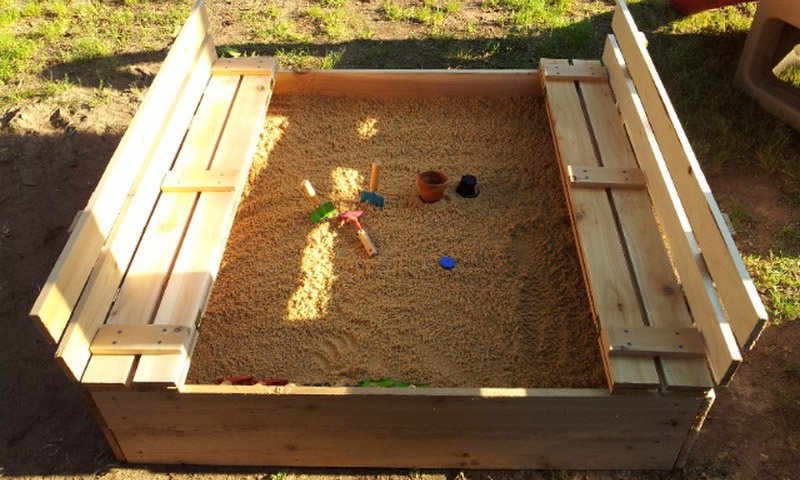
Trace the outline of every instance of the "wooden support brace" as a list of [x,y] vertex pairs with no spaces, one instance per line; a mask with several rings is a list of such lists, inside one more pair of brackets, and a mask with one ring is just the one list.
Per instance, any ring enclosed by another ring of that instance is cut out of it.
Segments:
[[644,188],[645,184],[643,175],[640,169],[631,167],[618,168],[610,167],[568,165],[567,169],[571,187],[614,188]]
[[644,326],[608,326],[603,329],[601,339],[605,351],[612,355],[675,357],[702,357],[706,354],[703,339],[697,329],[681,327],[677,328]]
[[234,190],[236,180],[239,172],[236,170],[186,170],[184,171],[171,171],[167,172],[161,185],[161,192],[230,192]]
[[162,355],[182,353],[186,352],[192,329],[184,326],[150,324],[151,325],[103,325],[99,330],[90,347],[91,353],[95,355],[119,355],[152,354]]
[[600,82],[607,81],[608,75],[605,67],[598,65],[568,65],[544,64],[541,68],[545,81],[577,81]]
[[211,72],[212,75],[271,75],[275,72],[276,61],[274,57],[259,56],[257,57],[235,58],[220,58],[212,65]]

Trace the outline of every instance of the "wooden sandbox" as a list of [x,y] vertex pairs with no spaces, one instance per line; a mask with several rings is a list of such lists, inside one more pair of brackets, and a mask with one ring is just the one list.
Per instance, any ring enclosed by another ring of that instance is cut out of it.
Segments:
[[[714,387],[727,385],[741,360],[740,348],[750,349],[766,323],[766,313],[738,253],[626,5],[620,0],[602,61],[541,60],[539,70],[487,71],[279,71],[273,58],[217,59],[202,1],[196,3],[86,208],[77,214],[67,244],[30,314],[57,346],[56,358],[70,377],[80,382],[115,455],[128,462],[251,465],[592,469],[670,469],[682,466],[714,397]],[[291,384],[285,386],[192,384],[186,381],[205,310],[248,179],[269,104],[272,94],[377,99],[503,98],[538,97],[546,104],[565,201],[574,236],[577,277],[584,280],[589,333],[594,336],[604,384],[562,389],[486,384],[459,387],[385,388]]]

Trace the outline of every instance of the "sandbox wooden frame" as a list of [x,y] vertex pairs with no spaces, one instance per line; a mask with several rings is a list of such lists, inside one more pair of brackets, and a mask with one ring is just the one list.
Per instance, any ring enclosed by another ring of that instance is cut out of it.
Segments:
[[[540,70],[475,71],[278,71],[272,58],[217,59],[203,2],[198,0],[85,209],[76,215],[68,242],[30,314],[58,348],[56,356],[66,373],[85,387],[86,397],[118,458],[129,462],[252,465],[495,468],[614,469],[669,469],[682,466],[714,397],[713,386],[728,383],[741,359],[739,347],[750,348],[764,326],[766,314],[729,233],[626,5],[619,2],[602,64],[589,61],[542,60]],[[188,385],[184,383],[203,310],[213,283],[272,93],[381,98],[427,98],[439,96],[545,96],[566,197],[571,213],[608,379],[608,389],[443,388],[399,389],[274,386]]]

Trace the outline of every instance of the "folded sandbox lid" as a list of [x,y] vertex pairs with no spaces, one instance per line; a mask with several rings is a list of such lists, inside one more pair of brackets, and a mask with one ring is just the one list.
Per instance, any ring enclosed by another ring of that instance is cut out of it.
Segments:
[[201,315],[220,264],[227,237],[246,181],[272,91],[277,64],[273,58],[218,59],[203,2],[198,0],[175,41],[85,209],[78,213],[66,246],[30,313],[49,339],[59,343],[56,356],[68,374],[86,384],[178,384],[185,373],[188,355],[196,338],[195,323]]
[[603,354],[611,390],[662,387],[667,390],[702,390],[712,386],[706,363],[715,384],[726,385],[742,360],[739,348],[752,348],[768,317],[645,46],[644,35],[637,29],[626,3],[619,0],[612,23],[614,33],[607,40],[602,64],[592,61],[541,60],[541,72],[560,162],[593,309],[600,328]]

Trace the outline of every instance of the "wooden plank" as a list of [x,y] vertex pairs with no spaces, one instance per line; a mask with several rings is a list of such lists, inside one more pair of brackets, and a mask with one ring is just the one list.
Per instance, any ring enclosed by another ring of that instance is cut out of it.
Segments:
[[644,178],[640,170],[636,167],[623,167],[619,168],[603,166],[591,167],[593,166],[586,166],[567,165],[567,173],[572,187],[577,188],[585,187],[590,188],[645,188]]
[[[191,213],[198,197],[195,192],[163,195],[159,199],[106,322],[111,325],[132,324],[146,324],[152,321],[185,233]],[[224,76],[217,78],[211,78],[173,166],[176,172],[206,168],[210,165],[215,148],[228,118],[232,102],[239,84],[239,77]],[[129,381],[136,357],[131,355],[123,358],[92,357],[82,379],[83,384],[116,384]]]
[[[627,256],[630,262],[648,324],[658,327],[692,327],[692,320],[665,248],[662,236],[653,213],[649,195],[643,190],[635,191],[611,190],[611,196],[624,239]],[[580,82],[580,87],[594,134],[600,158],[606,168],[638,168],[636,159],[622,124],[608,84]],[[704,359],[669,358],[661,360],[659,364],[665,387],[670,390],[706,390],[713,385]]]
[[79,223],[82,217],[83,217],[90,214],[85,210],[81,210],[77,211],[73,219],[73,220],[67,230],[67,232],[71,234]]
[[128,198],[128,193],[136,185],[142,169],[149,162],[158,139],[166,130],[166,122],[178,107],[178,100],[187,84],[187,73],[204,41],[209,22],[201,1],[197,1],[164,61],[118,146],[85,209],[89,213],[77,223],[56,263],[41,290],[30,312],[30,316],[45,333],[48,341],[57,342],[61,337],[82,291],[118,216]]
[[763,329],[767,320],[767,314],[756,288],[746,269],[680,122],[649,54],[640,41],[640,36],[625,1],[619,1],[614,15],[612,24],[630,75],[635,85],[658,143],[666,159],[666,163],[708,269],[715,284],[734,334],[742,348],[751,348]]
[[254,57],[230,58],[222,58],[217,60],[213,65],[211,71],[212,76],[223,75],[231,75],[235,76],[250,75],[266,75],[273,76],[277,67],[277,63],[275,57],[258,56]]
[[213,44],[208,36],[203,48],[195,57],[191,75],[187,80],[187,85],[163,133],[157,141],[153,154],[135,190],[131,191],[127,201],[120,213],[120,221],[115,224],[86,285],[86,293],[82,295],[56,352],[57,359],[70,376],[80,380],[90,356],[88,347],[97,330],[104,322],[157,200],[163,175],[171,166],[210,75],[210,66],[215,56]]
[[179,392],[160,390],[91,392],[129,462],[207,464],[417,468],[672,469],[704,398],[691,396],[611,395],[601,390],[569,390],[557,395],[545,390],[497,389],[490,393],[479,389],[368,389],[342,389],[275,387],[216,388],[205,386],[186,386]]
[[192,332],[190,328],[181,326],[153,325],[105,325],[100,328],[91,344],[90,349],[93,355],[128,355],[145,354],[156,355],[185,353],[188,345],[188,341]]
[[[567,188],[568,201],[571,203],[578,244],[584,266],[584,273],[590,286],[592,303],[597,319],[601,325],[620,325],[635,326],[644,325],[612,210],[605,191],[593,189]],[[576,87],[573,83],[558,82],[552,83],[545,80],[546,97],[563,175],[568,165],[597,167],[598,163]],[[641,387],[651,387],[659,384],[659,379],[652,359],[636,358],[608,358],[610,388]],[[549,65],[552,61],[542,59],[542,66]]]
[[83,391],[83,396],[93,417],[99,426],[115,457],[118,461],[122,462],[126,461],[123,452],[110,429],[106,424],[90,393],[86,390]]
[[609,326],[601,332],[606,351],[612,355],[656,356],[665,357],[705,357],[705,349],[702,337],[695,328],[674,328],[643,326],[639,327],[629,327]]
[[294,94],[311,94],[340,97],[363,98],[431,98],[445,96],[484,96],[491,97],[514,96],[543,96],[538,70],[339,70],[280,70],[278,74],[275,89],[275,95]]
[[195,393],[189,387],[180,392],[146,390],[91,392],[94,399],[117,438],[129,462],[248,465],[323,466],[428,468],[671,469],[704,399],[690,396],[609,395],[598,389],[551,396],[536,390],[521,390],[521,396],[493,396],[474,388],[462,394],[452,394],[449,389],[432,389],[427,393],[384,389],[349,389],[349,394],[299,393],[310,389],[248,387],[247,394],[240,389],[221,389],[216,393],[206,393],[208,386]]
[[682,469],[684,468],[690,452],[693,445],[699,435],[709,412],[716,398],[714,390],[712,388],[707,394],[689,434],[679,454],[674,467],[676,469]]
[[[235,169],[239,172],[235,191],[227,193],[213,192],[201,193],[153,323],[193,326],[204,309],[219,267],[241,194],[247,178],[272,91],[273,77],[264,76],[242,77],[240,87],[232,106],[228,123],[223,132],[211,166],[212,169]],[[141,356],[133,381],[135,384],[160,384],[177,385],[182,383],[187,367],[188,355],[157,356]]]
[[238,177],[238,171],[234,170],[183,170],[181,171],[173,170],[166,173],[161,185],[161,192],[201,192],[205,191],[218,192],[229,192],[234,190],[235,185],[235,181]]
[[606,83],[608,77],[606,69],[598,63],[594,64],[576,64],[570,65],[548,64],[542,67],[542,74],[545,81],[570,81],[599,82]]
[[608,70],[612,87],[635,153],[648,182],[648,190],[670,249],[672,259],[683,287],[696,326],[703,335],[706,343],[707,357],[715,382],[724,385],[729,381],[742,359],[731,328],[717,299],[713,283],[707,273],[693,234],[672,181],[663,156],[646,116],[643,105],[629,76],[620,50],[613,36],[608,36],[603,59]]

